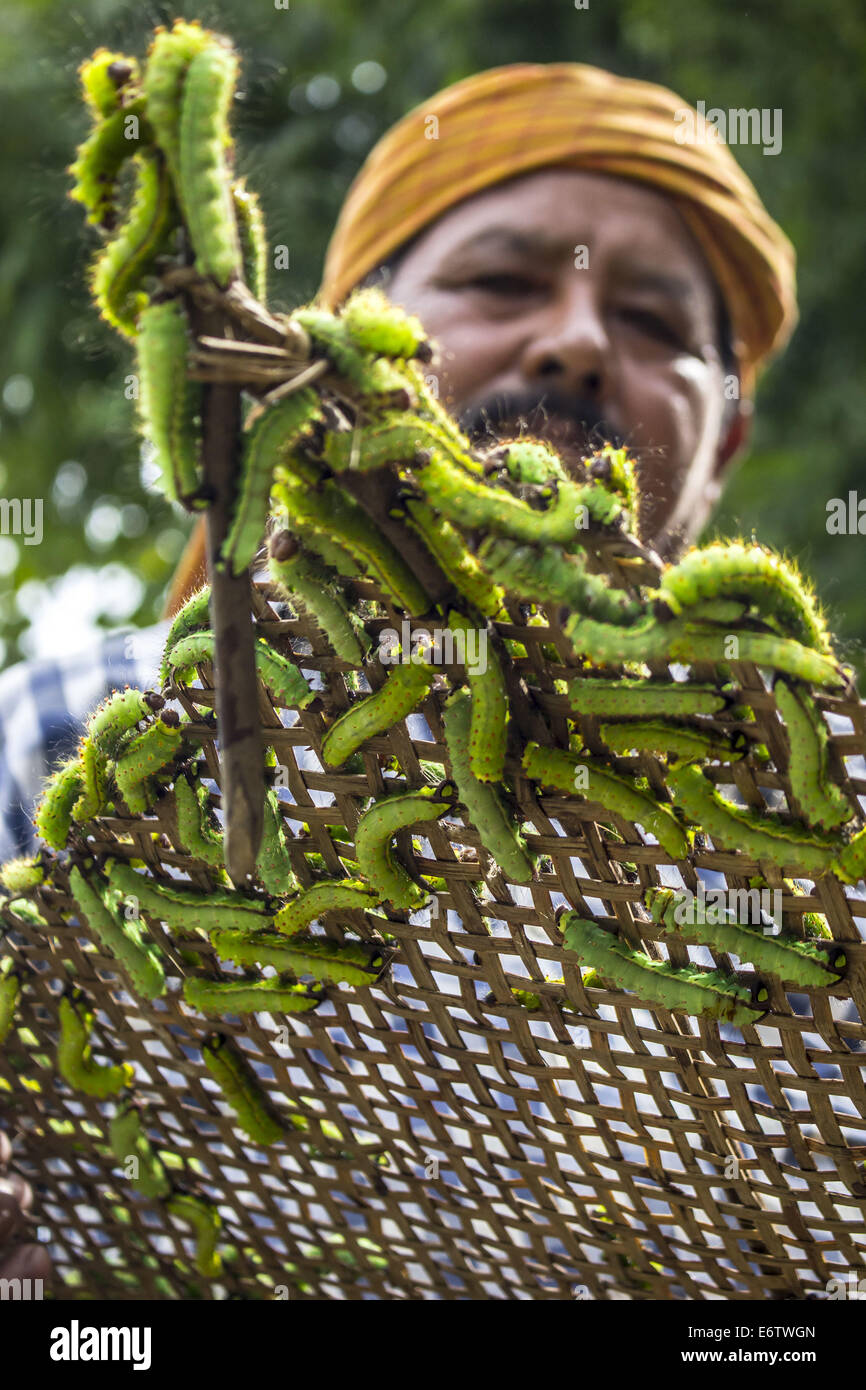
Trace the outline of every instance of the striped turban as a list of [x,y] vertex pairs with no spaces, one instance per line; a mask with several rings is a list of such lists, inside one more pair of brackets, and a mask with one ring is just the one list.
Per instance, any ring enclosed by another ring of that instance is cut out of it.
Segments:
[[360,280],[398,248],[459,202],[499,182],[545,167],[556,166],[598,172],[636,180],[669,194],[700,246],[726,303],[745,390],[750,392],[756,367],[786,343],[796,321],[794,252],[790,242],[765,209],[755,189],[706,120],[667,89],[581,64],[507,64],[459,81],[411,110],[373,148],[349,190],[328,248],[319,298],[335,307]]

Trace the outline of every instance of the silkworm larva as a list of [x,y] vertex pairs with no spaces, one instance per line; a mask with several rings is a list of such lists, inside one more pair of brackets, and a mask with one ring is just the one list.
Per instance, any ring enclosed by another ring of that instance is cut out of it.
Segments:
[[212,1033],[202,1043],[202,1055],[209,1072],[220,1085],[224,1098],[234,1112],[239,1127],[254,1142],[267,1147],[284,1137],[285,1129],[273,1113],[261,1082],[243,1055],[222,1034]]
[[73,809],[83,791],[83,777],[79,760],[75,758],[63,764],[49,778],[44,786],[41,799],[34,816],[34,823],[37,833],[48,845],[57,850],[65,848],[72,824]]
[[403,719],[417,707],[432,686],[436,671],[427,661],[413,658],[394,667],[379,690],[358,700],[329,727],[322,741],[322,757],[329,766],[339,767],[370,738],[385,732]]
[[14,1022],[15,1014],[21,993],[21,982],[19,974],[12,968],[11,958],[6,958],[0,967],[0,1047],[4,1044],[12,1029]]
[[[255,641],[255,655],[257,670],[260,678],[276,703],[288,707],[303,708],[315,698],[316,692],[309,686],[296,665],[284,656],[274,651],[263,638]],[[214,662],[214,634],[208,630],[189,634],[174,646],[166,658],[170,667],[180,671],[207,661]]]
[[95,118],[108,116],[122,104],[125,89],[136,87],[140,76],[138,61],[133,57],[100,47],[90,58],[81,64],[79,73],[84,99]]
[[353,942],[336,943],[324,937],[293,936],[289,939],[279,932],[261,932],[251,935],[236,931],[214,933],[212,943],[220,958],[244,966],[272,966],[282,973],[291,973],[296,976],[311,975],[318,981],[331,984],[346,983],[355,986],[369,985],[377,978],[381,964],[366,946]]
[[160,484],[168,499],[182,502],[189,508],[194,506],[201,484],[199,465],[199,432],[196,421],[201,405],[201,387],[188,376],[189,345],[187,317],[180,301],[173,299],[147,306],[139,315],[137,347],[140,386],[139,405],[143,433],[153,446],[161,472]]
[[116,110],[98,120],[92,132],[78,148],[75,161],[68,170],[75,180],[69,196],[87,209],[87,222],[110,230],[116,215],[115,195],[117,178],[124,162],[138,152],[147,140],[147,135],[141,130],[144,123],[144,102],[140,98],[121,110]]
[[244,279],[256,299],[262,304],[267,303],[268,253],[264,220],[257,194],[248,188],[244,180],[236,180],[232,186],[232,194],[241,247]]
[[336,655],[349,665],[356,666],[362,663],[370,647],[370,640],[359,616],[350,610],[346,599],[319,558],[305,553],[290,532],[282,531],[272,536],[269,543],[269,574],[288,598],[308,612],[325,634]]
[[602,621],[621,625],[633,622],[643,610],[642,604],[622,591],[611,587],[600,576],[587,573],[582,557],[565,553],[558,545],[539,547],[516,543],[504,537],[488,537],[481,545],[478,554],[479,561],[504,588],[523,597],[546,603],[561,604]]
[[843,882],[853,884],[859,882],[861,878],[866,877],[866,828],[855,834],[846,846],[842,848],[833,865],[833,870]]
[[79,760],[82,776],[82,788],[81,793],[73,808],[73,818],[76,822],[83,823],[93,819],[106,807],[108,760],[90,737],[86,735],[79,744]]
[[320,882],[301,892],[280,908],[274,919],[274,927],[285,936],[292,936],[327,912],[353,910],[367,910],[381,903],[382,897],[370,884],[361,880],[346,879]]
[[142,720],[148,719],[165,705],[163,699],[153,692],[145,692],[128,687],[122,691],[116,691],[100,704],[87,721],[86,735],[106,757],[113,759]]
[[172,1189],[171,1183],[163,1163],[154,1150],[145,1132],[141,1114],[136,1105],[130,1102],[120,1106],[115,1112],[109,1124],[109,1141],[112,1153],[117,1164],[125,1170],[131,1159],[135,1161],[134,1175],[128,1178],[134,1189],[151,1200],[169,1197]]
[[795,690],[786,682],[778,680],[774,687],[775,701],[787,727],[789,750],[788,773],[792,792],[802,811],[806,824],[830,831],[853,818],[854,812],[847,798],[831,780],[828,765],[828,729],[822,714],[809,693],[804,690]]
[[100,893],[85,878],[76,865],[69,875],[70,889],[79,913],[86,921],[103,946],[124,969],[136,993],[151,1001],[166,993],[166,982],[159,951],[155,944],[148,941],[139,923],[135,920],[119,920],[109,909]]
[[725,920],[707,922],[707,908],[688,895],[661,888],[649,888],[644,900],[653,918],[666,933],[692,939],[702,945],[736,954],[741,960],[752,964],[759,970],[776,975],[781,980],[802,988],[824,987],[836,983],[846,963],[842,951],[831,960],[826,950],[788,935],[765,935],[760,928]]
[[224,868],[224,848],[222,835],[211,822],[208,811],[209,799],[206,789],[202,787],[195,787],[183,776],[177,776],[174,785],[174,793],[179,839],[191,855],[214,868]]
[[15,895],[25,893],[45,881],[45,870],[39,856],[19,857],[8,861],[0,867],[0,885],[8,892]]
[[602,740],[613,753],[626,755],[632,752],[646,752],[688,760],[736,760],[744,756],[744,751],[736,751],[720,736],[715,736],[693,729],[651,721],[639,721],[631,723],[601,724],[599,731]]
[[639,493],[636,464],[629,456],[625,448],[614,448],[611,444],[607,444],[583,462],[589,476],[600,481],[620,497],[632,519],[637,519],[639,511]]
[[211,625],[209,606],[210,594],[210,585],[205,585],[190,597],[175,616],[170,627],[163,651],[159,672],[159,679],[162,686],[167,685],[171,677],[171,667],[167,656],[181,640],[193,632],[203,629],[208,630]]
[[582,962],[596,969],[600,976],[622,989],[631,990],[650,1005],[729,1022],[740,1027],[757,1022],[765,1012],[752,1006],[751,991],[732,977],[718,970],[708,971],[691,968],[676,968],[665,961],[655,961],[642,952],[630,949],[620,940],[594,923],[581,918],[574,912],[569,912],[559,921],[566,947],[577,954]]
[[146,101],[148,118],[167,162],[176,188],[181,188],[179,149],[179,138],[184,78],[190,61],[208,45],[211,36],[196,23],[190,24],[178,20],[170,31],[158,28],[149,52],[142,85]]
[[785,824],[773,819],[770,814],[762,815],[737,806],[723,798],[697,767],[690,763],[669,767],[667,782],[677,802],[691,821],[705,830],[718,847],[729,850],[741,850],[753,859],[765,859],[788,873],[806,873],[815,878],[826,872],[832,865],[837,842],[810,835],[803,826]]
[[[686,858],[689,848],[688,837],[670,810],[661,805],[626,779],[605,769],[598,768],[588,756],[581,756],[529,742],[526,747],[523,758],[523,767],[528,777],[566,793],[578,795],[602,805],[606,810],[631,822],[636,822],[652,833],[666,852],[675,860]],[[586,770],[586,783],[577,790],[577,769]]]
[[461,800],[485,847],[489,850],[509,881],[522,884],[530,882],[533,876],[533,863],[515,823],[508,811],[498,787],[488,782],[482,782],[472,774],[469,758],[469,744],[472,700],[467,691],[460,690],[447,700],[444,720],[445,734],[452,774]]
[[176,214],[169,177],[164,165],[156,155],[145,152],[135,157],[137,183],[130,210],[125,220],[94,264],[91,273],[91,291],[103,317],[125,336],[134,338],[137,333],[138,318],[148,302],[142,286],[176,222]]
[[502,441],[495,446],[493,450],[485,455],[485,467],[488,472],[496,465],[501,464],[514,481],[524,484],[544,485],[556,480],[566,480],[568,476],[557,453],[548,445],[536,439],[521,437]]
[[183,992],[185,1001],[195,1010],[209,1015],[222,1016],[234,1014],[239,1015],[261,1012],[284,1014],[308,1011],[317,1007],[320,1000],[310,995],[303,986],[288,984],[278,978],[257,981],[209,980],[199,977],[189,977],[184,981]]
[[329,360],[337,372],[363,393],[368,389],[374,360],[371,354],[360,349],[356,346],[344,323],[328,311],[312,305],[295,311],[292,316],[307,332],[319,349]]
[[267,522],[269,497],[277,463],[302,428],[318,414],[319,396],[311,389],[303,389],[293,393],[265,411],[245,435],[240,480],[231,526],[222,550],[220,562],[237,575],[247,568],[260,546]]
[[169,1212],[192,1227],[196,1238],[195,1269],[203,1278],[214,1279],[219,1277],[222,1267],[222,1260],[216,1248],[222,1224],[222,1220],[216,1206],[206,1199],[189,1194],[174,1193],[167,1201],[166,1205]]
[[[466,676],[472,698],[470,735],[468,751],[471,773],[481,782],[499,783],[503,777],[510,713],[503,669],[491,644],[488,640],[483,650],[485,659],[480,663],[477,671],[466,665]],[[478,629],[463,615],[453,609],[449,614],[449,628],[461,635]]]
[[430,894],[418,886],[394,857],[391,841],[399,831],[417,823],[437,820],[453,803],[441,798],[435,788],[425,788],[379,799],[360,817],[355,833],[355,848],[360,869],[381,897],[398,909],[409,909],[419,906]]
[[183,739],[183,731],[179,726],[167,724],[162,718],[158,718],[140,734],[135,735],[125,747],[122,755],[114,765],[114,775],[117,786],[132,814],[144,813],[151,801],[149,779],[172,763],[179,752]]
[[726,705],[725,696],[713,687],[677,682],[657,682],[625,678],[611,680],[579,677],[569,682],[568,697],[572,709],[578,714],[654,718],[718,713]]
[[284,820],[280,810],[280,802],[275,792],[270,788],[265,797],[263,832],[262,839],[256,862],[256,875],[268,893],[276,897],[282,897],[297,889],[297,881],[293,872],[286,842]]
[[134,898],[153,919],[165,922],[176,931],[191,934],[235,927],[251,931],[261,927],[269,917],[266,904],[234,892],[214,890],[205,895],[182,884],[158,883],[147,875],[141,874],[122,860],[111,860],[105,865],[109,884],[126,899]]
[[423,326],[418,318],[393,305],[381,291],[375,288],[354,290],[342,309],[341,320],[354,343],[362,350],[398,359],[418,358],[429,362],[432,354]]
[[56,1056],[58,1071],[71,1087],[93,1097],[104,1099],[119,1092],[131,1084],[135,1069],[129,1064],[101,1065],[94,1062],[91,1057],[90,1037],[94,1016],[79,990],[61,997],[58,1010],[60,1027]]
[[437,562],[448,580],[485,617],[509,620],[504,606],[505,594],[503,588],[490,577],[468,547],[459,530],[445,518],[439,515],[425,502],[417,498],[408,498],[404,503],[409,525],[418,534]]
[[410,464],[419,450],[430,447],[450,448],[448,438],[435,423],[423,419],[414,411],[386,411],[374,423],[349,431],[331,432],[325,440],[324,459],[335,472],[342,472],[350,470],[369,471],[399,463]]
[[754,607],[760,616],[776,623],[793,638],[827,656],[831,654],[827,629],[813,595],[792,563],[758,545],[746,545],[737,542],[728,544],[719,543],[693,550],[661,577],[660,593],[676,612],[702,600],[723,597],[741,599]]
[[195,256],[196,268],[204,275],[211,276],[223,287],[242,271],[242,263],[227,154],[230,147],[228,116],[238,72],[238,56],[226,42],[211,35],[208,44],[191,60],[184,79],[179,137],[179,165],[181,200]]

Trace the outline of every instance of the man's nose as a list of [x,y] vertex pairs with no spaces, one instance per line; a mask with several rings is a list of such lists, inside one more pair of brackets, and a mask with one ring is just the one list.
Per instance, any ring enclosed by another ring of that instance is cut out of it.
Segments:
[[602,399],[609,384],[610,370],[610,343],[598,306],[590,286],[572,284],[548,305],[525,349],[521,365],[523,373],[529,382],[542,381],[563,391],[597,400]]

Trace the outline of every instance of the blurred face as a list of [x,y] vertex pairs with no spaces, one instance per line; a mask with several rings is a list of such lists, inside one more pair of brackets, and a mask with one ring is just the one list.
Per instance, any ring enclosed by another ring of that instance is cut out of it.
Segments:
[[641,535],[669,553],[676,540],[696,537],[718,495],[721,473],[740,439],[739,416],[732,421],[725,397],[714,284],[701,252],[669,198],[634,182],[580,171],[549,168],[496,186],[451,209],[420,236],[399,264],[386,292],[396,303],[417,314],[440,347],[439,395],[479,442],[526,431],[547,437],[567,457],[579,458],[587,442],[608,439],[625,442],[637,457],[642,491]]

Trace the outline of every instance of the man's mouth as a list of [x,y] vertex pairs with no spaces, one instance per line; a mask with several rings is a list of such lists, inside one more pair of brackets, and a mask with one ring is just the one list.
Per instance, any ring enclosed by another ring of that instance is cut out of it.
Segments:
[[619,436],[609,426],[593,402],[551,391],[544,393],[509,393],[488,398],[464,410],[459,417],[460,424],[476,447],[486,448],[504,439],[523,435],[544,439],[568,462],[577,462],[607,442],[619,444]]

